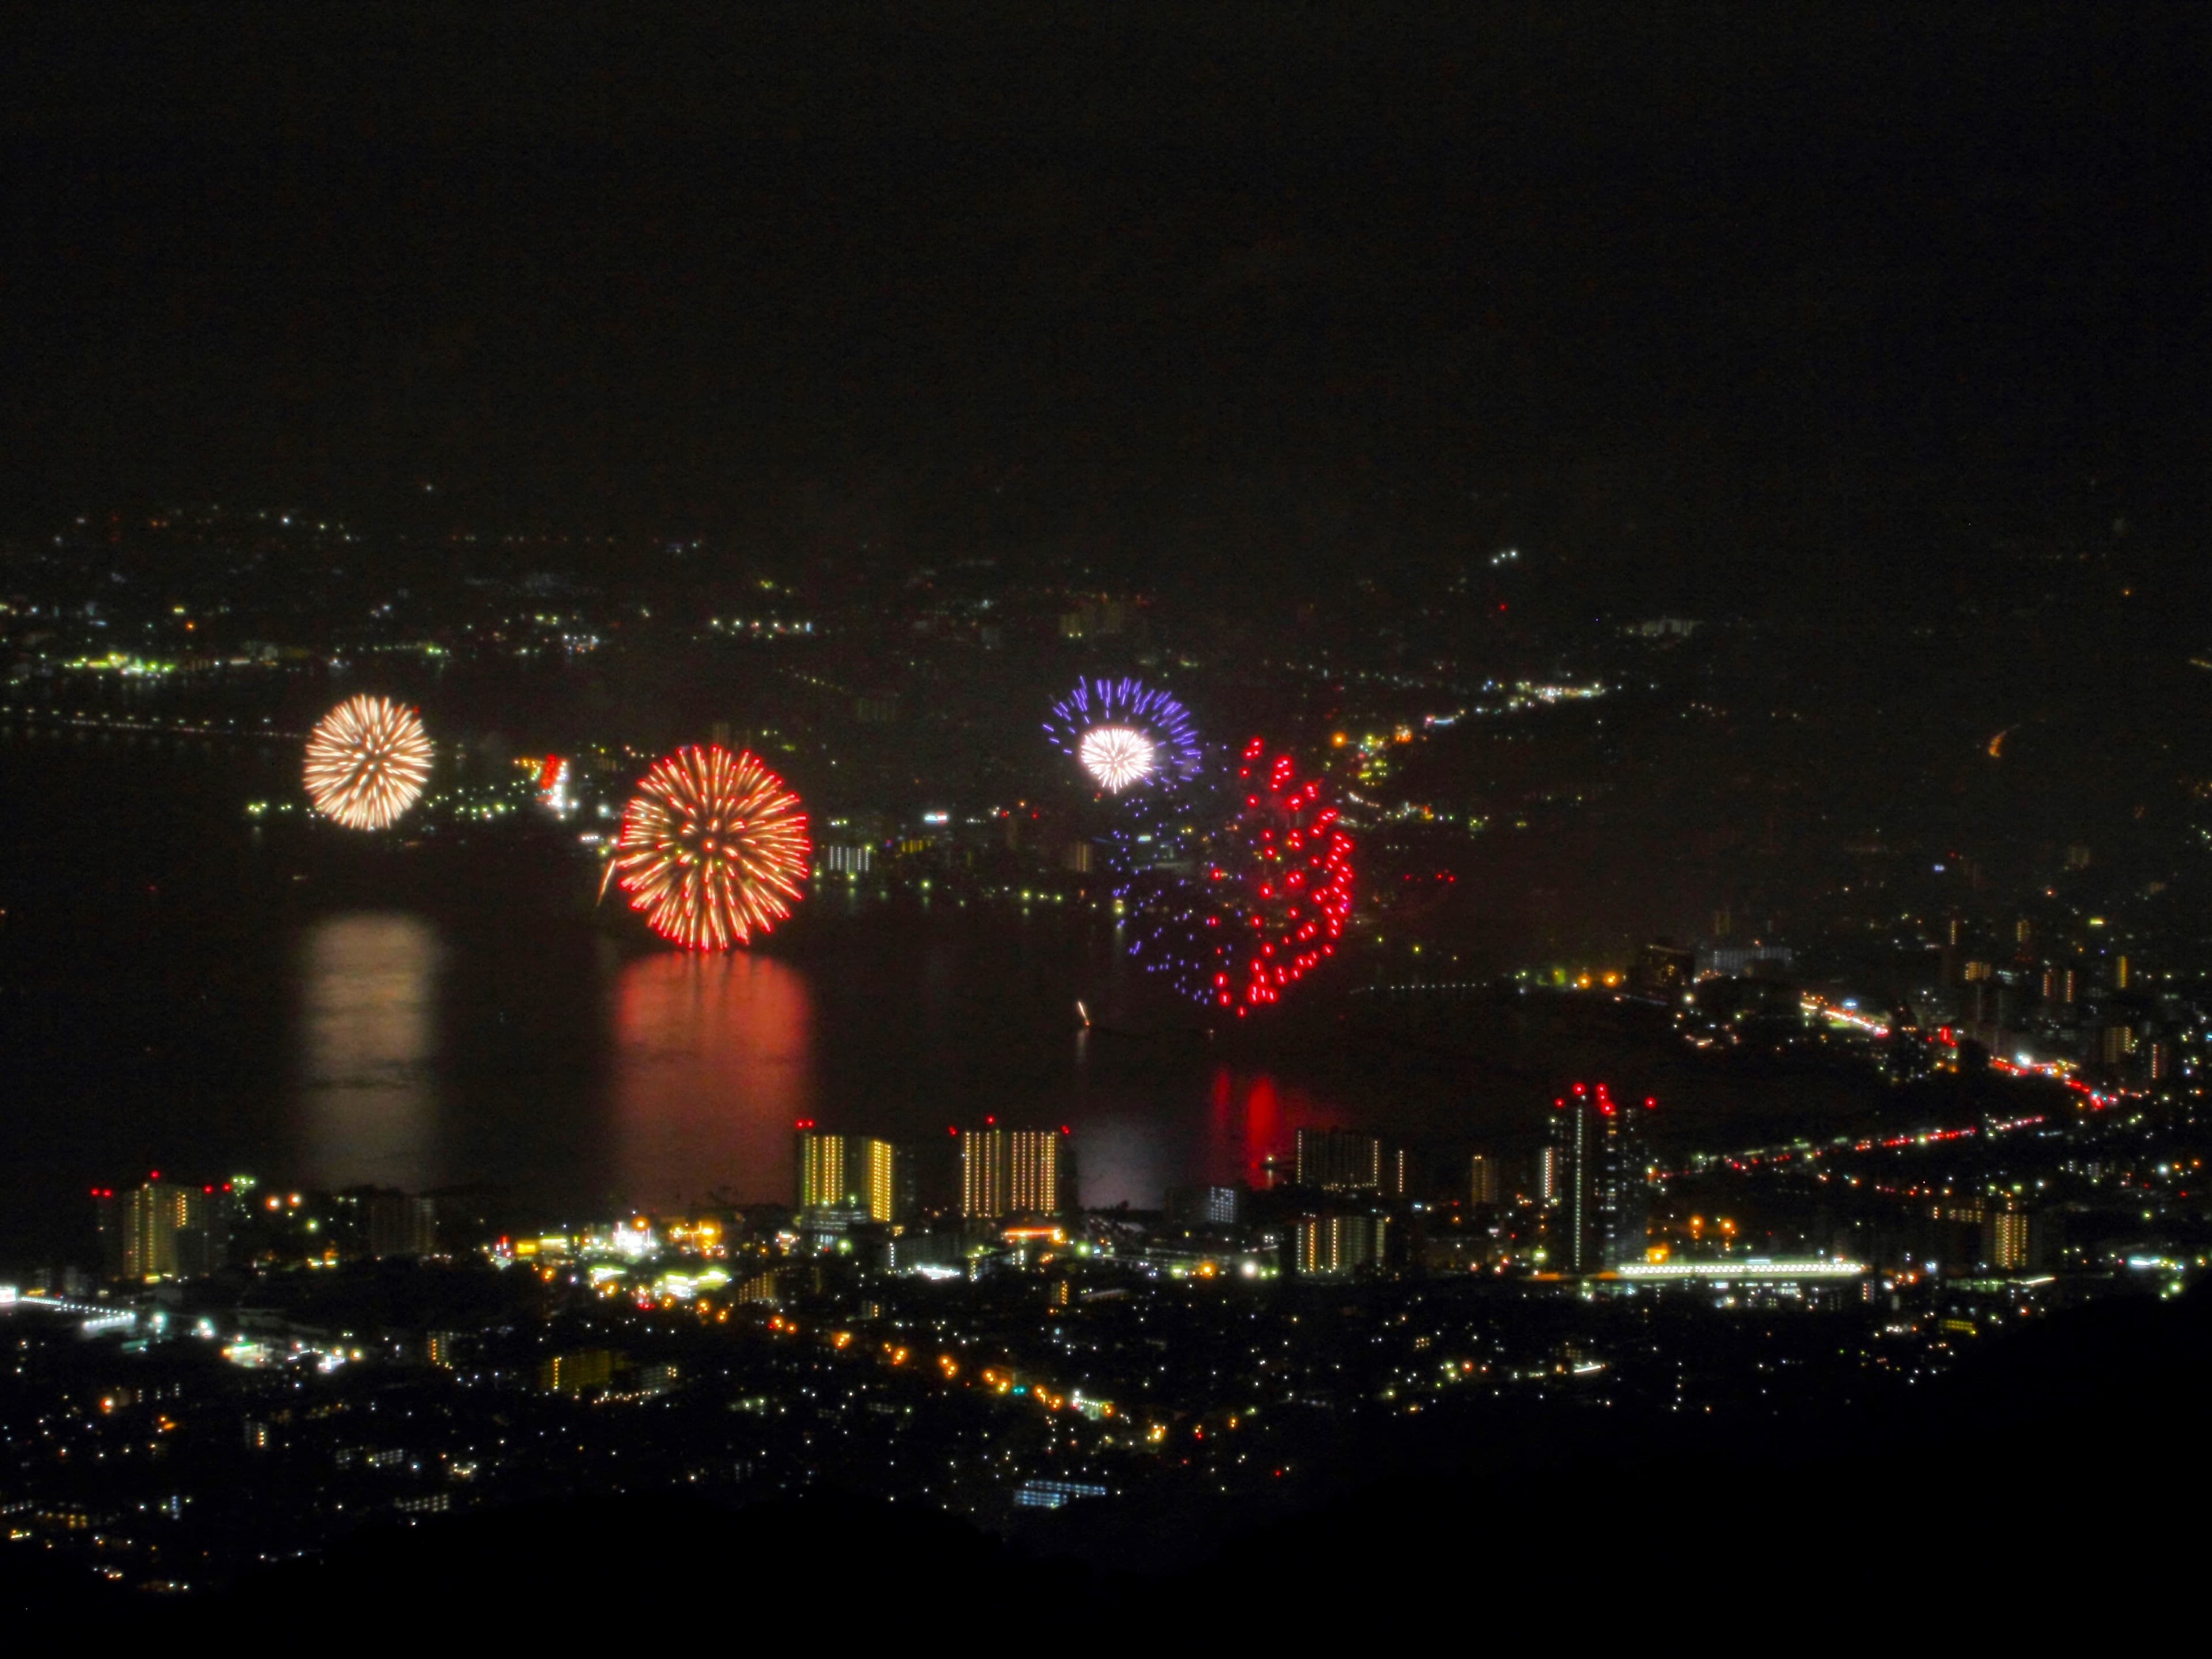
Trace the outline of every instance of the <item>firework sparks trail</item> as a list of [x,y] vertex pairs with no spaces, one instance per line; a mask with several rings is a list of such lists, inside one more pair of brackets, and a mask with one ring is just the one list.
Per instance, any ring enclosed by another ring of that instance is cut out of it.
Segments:
[[629,803],[600,890],[617,882],[657,933],[687,950],[723,950],[743,945],[788,916],[807,870],[811,848],[798,797],[754,756],[712,745],[687,747],[656,763]]
[[361,695],[347,700],[323,719],[312,732],[306,750],[305,782],[313,808],[345,827],[373,831],[388,827],[419,798],[430,769],[433,750],[417,712],[380,696]]
[[1300,781],[1288,756],[1267,759],[1262,742],[1255,738],[1240,757],[1237,776],[1240,796],[1233,817],[1212,836],[1196,878],[1186,880],[1152,872],[1123,889],[1122,900],[1138,921],[1139,939],[1132,951],[1193,999],[1245,1016],[1254,1006],[1269,1005],[1335,949],[1352,906],[1352,842],[1338,824],[1337,810],[1322,803],[1318,781]]

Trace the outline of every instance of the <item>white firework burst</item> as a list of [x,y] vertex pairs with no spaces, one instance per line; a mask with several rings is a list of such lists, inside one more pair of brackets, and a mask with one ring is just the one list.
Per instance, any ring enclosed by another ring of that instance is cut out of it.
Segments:
[[1106,726],[1091,728],[1081,738],[1078,752],[1079,762],[1109,792],[1117,792],[1151,775],[1156,763],[1155,744],[1141,732],[1127,726]]

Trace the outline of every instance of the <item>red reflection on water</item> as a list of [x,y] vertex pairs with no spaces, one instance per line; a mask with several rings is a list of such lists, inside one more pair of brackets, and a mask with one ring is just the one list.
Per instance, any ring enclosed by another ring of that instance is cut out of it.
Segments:
[[1266,1185],[1266,1161],[1271,1155],[1278,1159],[1278,1181],[1290,1179],[1294,1133],[1300,1127],[1329,1127],[1343,1122],[1343,1113],[1318,1103],[1299,1088],[1283,1088],[1270,1073],[1240,1075],[1224,1066],[1214,1071],[1209,1091],[1205,1167],[1208,1181],[1240,1182],[1256,1188]]
[[793,1190],[791,1123],[815,1114],[811,998],[800,972],[775,959],[738,951],[729,954],[661,952],[635,960],[621,969],[615,988],[615,1172],[619,1195],[629,1204],[655,1211],[706,1202],[719,1190],[738,1203],[791,1199]]

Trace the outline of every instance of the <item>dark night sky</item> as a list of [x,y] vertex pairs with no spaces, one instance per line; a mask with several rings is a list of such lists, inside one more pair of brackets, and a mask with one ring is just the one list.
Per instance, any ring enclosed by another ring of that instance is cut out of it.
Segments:
[[965,534],[969,498],[1013,485],[1031,501],[1015,537],[1079,534],[1095,520],[1122,546],[1175,518],[1188,493],[1413,490],[1613,468],[1759,542],[1806,518],[1808,491],[1935,485],[2002,498],[2104,471],[2179,515],[2206,459],[2204,11],[2199,7],[1084,7],[763,9],[681,27],[628,9],[234,6],[56,8],[15,15],[4,131],[9,231],[0,309],[0,491],[16,528],[118,495],[251,495],[371,514],[426,478],[493,521],[714,531],[787,522],[799,504],[898,497],[882,521]]

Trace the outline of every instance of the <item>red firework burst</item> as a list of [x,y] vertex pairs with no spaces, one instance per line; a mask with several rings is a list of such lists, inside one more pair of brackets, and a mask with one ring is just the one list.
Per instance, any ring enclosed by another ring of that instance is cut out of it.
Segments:
[[1206,896],[1198,994],[1219,1007],[1234,1006],[1241,1018],[1253,1006],[1270,1004],[1334,950],[1352,906],[1351,841],[1337,824],[1339,813],[1323,802],[1318,781],[1300,781],[1288,755],[1266,759],[1263,742],[1255,738],[1241,755],[1237,778],[1242,805],[1215,843],[1200,878]]
[[711,745],[686,747],[657,763],[625,810],[621,833],[601,887],[617,880],[656,933],[685,949],[720,950],[747,943],[753,933],[769,932],[799,897],[811,850],[798,797],[754,756]]

